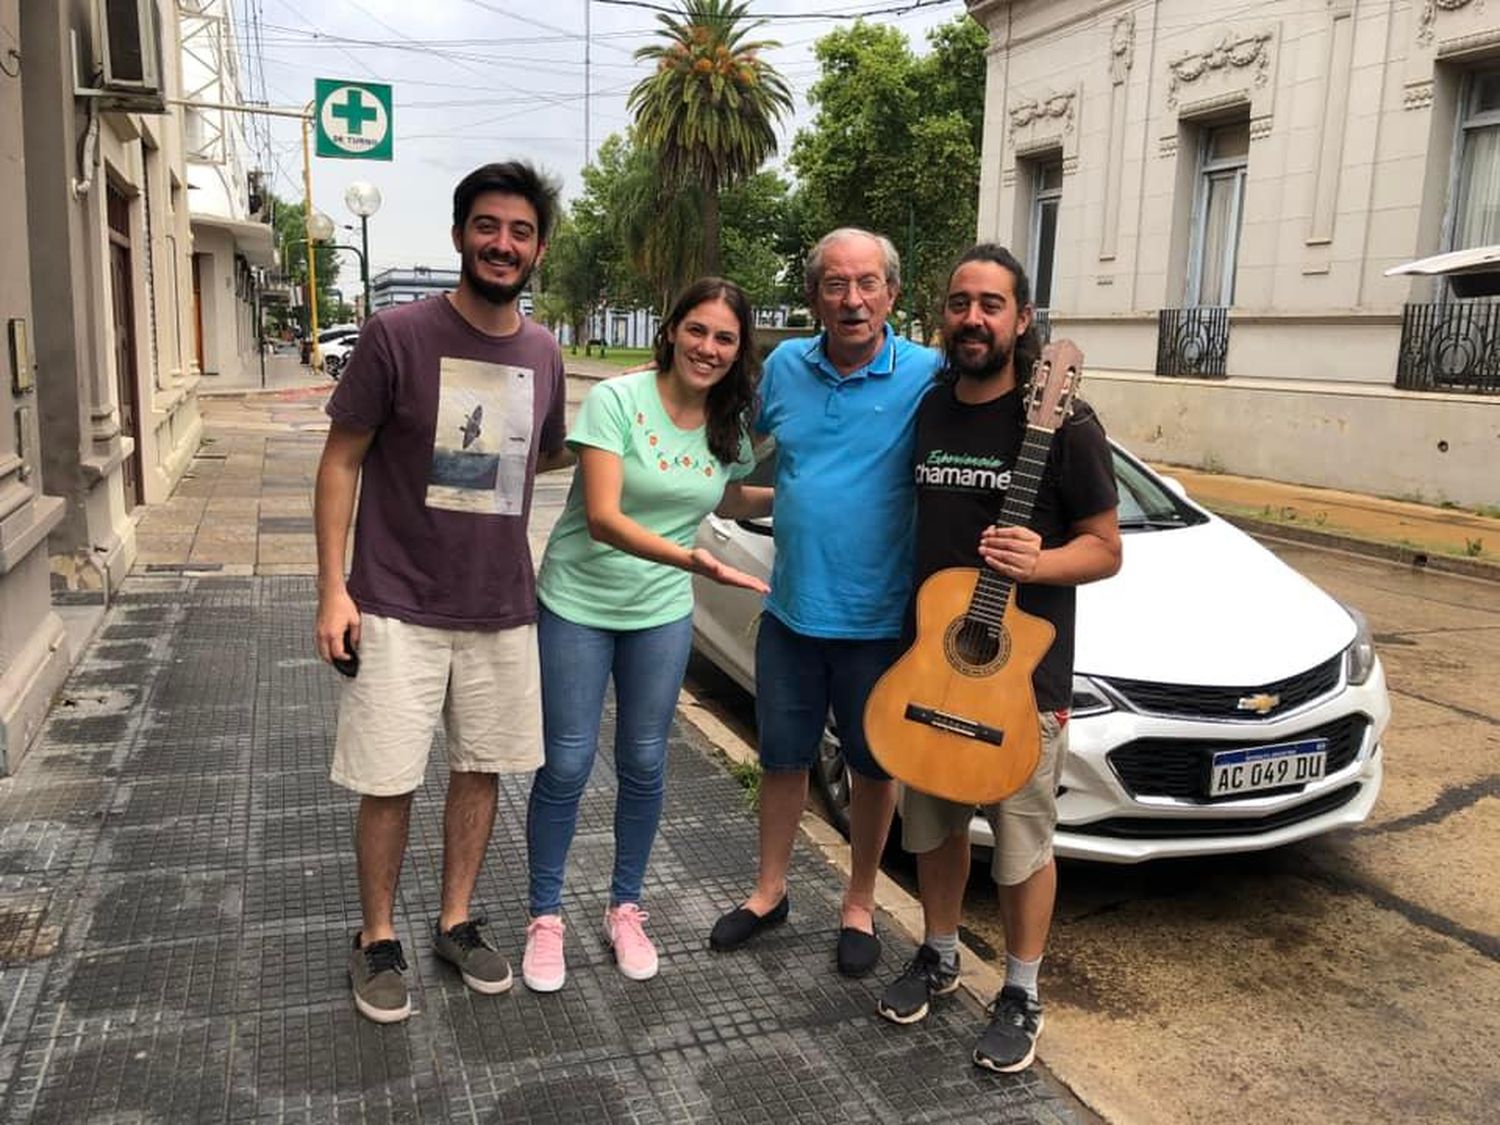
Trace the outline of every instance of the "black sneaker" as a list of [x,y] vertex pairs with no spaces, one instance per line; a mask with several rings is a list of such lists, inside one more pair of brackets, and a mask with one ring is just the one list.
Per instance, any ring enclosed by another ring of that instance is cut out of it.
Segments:
[[475,991],[489,995],[503,993],[511,988],[513,981],[512,971],[508,960],[491,945],[480,932],[480,928],[487,925],[487,919],[481,917],[468,920],[443,931],[434,923],[434,953],[458,968],[465,984]]
[[884,991],[876,1008],[882,1017],[899,1024],[917,1023],[928,1015],[931,997],[950,994],[958,988],[959,972],[957,959],[952,967],[945,966],[939,953],[929,945],[922,944],[901,974]]
[[992,1020],[977,1042],[973,1052],[973,1062],[980,1067],[1002,1073],[1015,1073],[1023,1070],[1033,1062],[1036,1041],[1043,1027],[1043,1010],[1039,1002],[1032,999],[1023,988],[1007,985],[986,1009]]
[[362,1015],[378,1023],[392,1023],[406,1019],[411,1013],[411,1006],[405,982],[401,974],[407,967],[399,940],[375,941],[362,949],[360,945],[360,934],[355,933],[348,965],[355,1006]]

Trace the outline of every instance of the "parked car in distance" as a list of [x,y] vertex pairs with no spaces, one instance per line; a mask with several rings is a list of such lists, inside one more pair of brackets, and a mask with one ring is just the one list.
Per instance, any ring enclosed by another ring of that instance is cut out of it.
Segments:
[[[1119,574],[1079,589],[1069,752],[1059,784],[1056,851],[1060,856],[1124,863],[1265,849],[1361,822],[1369,815],[1383,781],[1381,739],[1391,715],[1384,674],[1363,618],[1325,593],[1246,534],[1193,503],[1180,485],[1113,446],[1124,554]],[[754,692],[754,646],[762,600],[749,593],[695,577],[695,647],[748,691]],[[774,552],[770,520],[727,520],[710,514],[696,541],[733,566],[768,579]],[[829,732],[814,775],[837,822],[847,831],[847,779],[835,732]],[[774,475],[774,448],[762,458],[750,481],[770,485]],[[979,846],[993,844],[988,822],[976,815],[970,837]]]
[[355,325],[337,325],[320,332],[318,338],[325,372],[334,379],[338,379],[358,339],[360,328]]

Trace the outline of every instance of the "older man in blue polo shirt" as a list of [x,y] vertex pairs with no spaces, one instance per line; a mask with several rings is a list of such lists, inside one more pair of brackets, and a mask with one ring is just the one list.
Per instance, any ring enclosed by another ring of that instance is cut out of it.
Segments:
[[852,776],[850,802],[852,870],[842,907],[836,964],[845,975],[862,976],[876,965],[881,947],[874,933],[874,886],[896,799],[896,785],[872,758],[862,730],[865,701],[879,676],[897,656],[913,566],[914,496],[912,465],[915,413],[942,362],[939,353],[899,337],[885,321],[899,295],[899,257],[887,237],[845,227],[823,237],[807,257],[806,294],[824,329],[817,338],[782,342],[765,362],[757,429],[776,440],[775,562],[756,647],[757,715],[761,764],[759,870],[756,889],[744,903],[717,920],[709,939],[713,950],[732,950],[788,916],[786,876],[810,774],[831,707]]

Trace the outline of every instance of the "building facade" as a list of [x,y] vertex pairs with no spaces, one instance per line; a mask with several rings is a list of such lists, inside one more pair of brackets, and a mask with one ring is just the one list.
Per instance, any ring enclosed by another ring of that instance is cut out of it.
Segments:
[[0,280],[7,343],[9,423],[0,429],[0,767],[13,770],[66,672],[69,650],[60,630],[59,603],[102,605],[123,579],[135,555],[134,508],[166,498],[191,461],[201,435],[192,352],[191,235],[179,117],[165,103],[180,93],[175,11],[152,0],[126,5],[75,0],[48,3],[0,1],[0,183],[14,205],[0,210],[0,226],[10,258]]
[[242,89],[233,8],[230,0],[176,0],[181,51],[182,86],[185,99],[200,104],[181,110],[192,235],[193,361],[209,382],[220,377],[246,382],[259,365],[261,284],[267,270],[276,266],[275,241],[258,173],[252,172],[246,114],[216,107],[242,105]]
[[1010,245],[1028,268],[1051,330],[1078,340],[1088,356],[1087,393],[1126,444],[1148,457],[1308,483],[1460,504],[1500,504],[1500,480],[1489,467],[1500,452],[1500,304],[1456,300],[1443,282],[1384,276],[1389,266],[1444,250],[1500,242],[1500,7],[1464,0],[1282,0],[1251,6],[1232,0],[1102,2],[1088,0],[970,0],[969,9],[990,35],[978,235]]

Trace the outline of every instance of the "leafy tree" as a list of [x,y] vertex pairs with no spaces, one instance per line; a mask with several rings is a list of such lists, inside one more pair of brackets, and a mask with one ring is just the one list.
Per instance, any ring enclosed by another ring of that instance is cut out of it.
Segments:
[[775,126],[792,107],[791,95],[780,73],[759,58],[760,52],[780,45],[747,38],[767,21],[747,17],[748,3],[731,0],[682,0],[679,14],[658,14],[660,41],[638,49],[636,59],[655,61],[657,70],[634,87],[627,102],[635,117],[640,145],[655,154],[668,199],[675,199],[683,189],[696,188],[700,194],[703,240],[702,271],[717,274],[721,269],[720,193],[752,176],[777,149]]
[[820,38],[814,49],[822,72],[808,96],[817,113],[812,126],[797,133],[790,158],[801,185],[795,211],[806,243],[835,226],[858,224],[889,236],[902,253],[907,308],[925,327],[936,323],[952,261],[973,241],[976,225],[983,110],[986,33],[965,15],[929,33],[930,53],[918,58],[899,29],[859,22]]
[[598,232],[588,229],[569,213],[559,218],[541,266],[537,272],[534,297],[538,318],[552,326],[567,324],[572,330],[573,348],[576,353],[577,342],[585,337],[588,315],[599,303],[603,291],[605,272],[602,237]]
[[[674,189],[664,183],[655,154],[617,133],[607,138],[583,173],[584,191],[572,204],[569,221],[580,244],[588,246],[588,254],[575,256],[570,248],[555,243],[547,256],[547,288],[572,287],[575,275],[588,268],[593,271],[590,283],[596,300],[618,305],[642,305],[664,313],[683,286],[705,272],[701,193],[696,187]],[[760,172],[723,193],[723,272],[743,285],[755,303],[776,303],[785,262],[779,250],[786,224],[787,184],[772,172]]]

